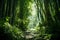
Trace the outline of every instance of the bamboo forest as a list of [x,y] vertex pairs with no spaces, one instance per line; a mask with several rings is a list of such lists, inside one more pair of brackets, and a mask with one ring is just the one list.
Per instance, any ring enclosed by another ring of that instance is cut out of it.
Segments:
[[58,0],[0,0],[0,40],[60,40],[60,1]]

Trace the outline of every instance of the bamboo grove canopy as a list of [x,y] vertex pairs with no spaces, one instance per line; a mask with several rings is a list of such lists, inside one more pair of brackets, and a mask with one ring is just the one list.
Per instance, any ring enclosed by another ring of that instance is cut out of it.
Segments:
[[60,1],[58,0],[0,0],[0,40],[56,40],[60,39]]

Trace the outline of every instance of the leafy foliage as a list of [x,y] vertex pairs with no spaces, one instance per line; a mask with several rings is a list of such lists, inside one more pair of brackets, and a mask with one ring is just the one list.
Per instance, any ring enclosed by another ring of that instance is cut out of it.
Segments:
[[[59,39],[60,35],[60,1],[58,0],[0,0],[0,40],[55,40]],[[27,37],[28,35],[28,39]]]

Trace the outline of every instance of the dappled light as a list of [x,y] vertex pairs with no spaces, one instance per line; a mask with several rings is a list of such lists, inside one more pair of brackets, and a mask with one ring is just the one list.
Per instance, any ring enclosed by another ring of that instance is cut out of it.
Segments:
[[58,0],[0,0],[0,40],[56,40],[60,39],[60,1]]

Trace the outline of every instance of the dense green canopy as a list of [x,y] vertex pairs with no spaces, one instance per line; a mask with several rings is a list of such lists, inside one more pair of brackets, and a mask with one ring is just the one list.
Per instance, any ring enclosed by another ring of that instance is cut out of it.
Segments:
[[0,40],[56,40],[60,39],[60,1],[58,0],[0,0]]

